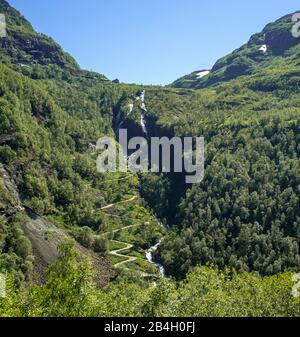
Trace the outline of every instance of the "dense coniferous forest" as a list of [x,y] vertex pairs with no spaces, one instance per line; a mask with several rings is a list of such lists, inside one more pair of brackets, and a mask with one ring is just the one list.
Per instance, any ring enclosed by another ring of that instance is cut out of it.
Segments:
[[[104,75],[81,70],[74,59],[50,38],[35,32],[30,23],[4,0],[0,0],[0,12],[7,16],[7,37],[0,39],[0,273],[6,276],[6,298],[0,298],[0,316],[281,316],[300,316],[300,299],[292,296],[293,275],[300,270],[300,60],[300,39],[291,38],[291,14],[269,25],[260,33],[252,36],[247,44],[217,62],[209,75],[199,79],[196,73],[183,77],[167,87],[129,85],[111,82]],[[205,136],[205,177],[201,184],[186,185],[182,174],[166,174],[98,173],[96,169],[96,140],[103,136],[115,137],[119,127],[127,128],[130,136],[141,135],[140,106],[137,98],[144,91],[147,110],[145,118],[149,136]],[[152,257],[165,268],[166,277],[160,277],[157,267],[146,258],[146,252],[159,242],[158,249],[151,251]],[[268,50],[259,50],[265,44]]]

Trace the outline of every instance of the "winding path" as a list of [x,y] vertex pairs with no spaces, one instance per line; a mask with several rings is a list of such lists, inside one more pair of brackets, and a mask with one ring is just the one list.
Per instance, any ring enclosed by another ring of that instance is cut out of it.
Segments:
[[120,253],[129,250],[133,248],[133,245],[128,243],[123,242],[114,240],[110,240],[118,244],[123,244],[126,246],[123,248],[111,251],[109,254],[115,256],[123,258],[125,258],[127,259],[114,265],[115,268],[119,268],[121,266],[125,265],[125,264],[133,262],[137,260],[137,258],[135,257],[122,254]]
[[[120,255],[121,252],[129,250],[133,248],[133,245],[131,244],[120,241],[114,240],[109,240],[112,242],[125,245],[125,247],[120,249],[114,250],[109,252],[109,254],[115,256],[125,258],[127,259],[123,261],[114,265],[115,268],[117,268],[124,265],[125,264],[136,261],[137,259],[138,258],[132,256],[121,254]],[[114,230],[113,231],[101,234],[100,236],[106,236],[110,234],[114,234],[124,230],[141,226],[141,224],[136,224],[138,225],[131,225],[127,226]],[[141,275],[145,277],[148,276],[154,276],[152,275],[141,272]],[[121,217],[116,215],[111,215],[115,217]],[[149,225],[149,222],[144,223]],[[137,219],[132,219],[135,220]]]
[[[115,256],[123,258],[125,258],[127,259],[114,265],[115,268],[119,268],[129,263],[134,262],[137,260],[137,257],[122,254],[120,253],[129,250],[133,248],[133,245],[124,242],[113,240],[110,241],[120,244],[124,244],[126,246],[123,248],[111,251],[109,254]],[[140,271],[135,271],[142,277],[157,277],[157,275],[155,274],[151,274]],[[126,268],[123,269],[130,270],[132,269]]]
[[133,196],[133,197],[127,200],[121,201],[116,203],[110,204],[101,208],[101,210],[109,209],[110,208],[114,207],[114,206],[119,204],[126,203],[136,200],[138,198],[137,196]]
[[[108,232],[102,234],[99,236],[105,236],[110,234],[114,234],[124,230],[136,227],[139,227],[140,225],[140,224],[138,225],[131,225],[124,227]],[[121,243],[123,243],[122,241]]]
[[[126,264],[136,261],[137,259],[136,257],[125,255],[120,253],[129,250],[133,248],[133,245],[131,244],[120,241],[114,240],[110,241],[118,244],[122,244],[126,247],[120,249],[114,250],[109,252],[109,254],[115,256],[127,259],[123,261],[115,264],[114,267],[117,268]],[[130,202],[135,200],[139,197],[135,196],[134,196],[133,197],[127,200],[122,201],[102,207],[101,210],[109,209],[118,204]],[[101,236],[105,236],[110,234],[112,233],[114,234],[124,230],[140,226],[141,224],[137,225],[131,225],[102,234]],[[118,218],[120,216],[114,215]]]
[[[119,249],[113,250],[109,252],[110,255],[118,257],[125,259],[126,260],[114,264],[114,267],[117,268],[124,267],[124,265],[130,263],[134,262],[138,259],[137,257],[123,254],[121,253],[123,252],[131,250],[134,246],[131,244],[125,242],[114,240],[110,241],[119,244],[124,245],[124,247]],[[137,199],[139,197],[137,196],[133,196],[133,197],[127,200],[121,201],[116,203],[110,204],[101,208],[101,210],[104,210],[109,209],[119,204],[131,202]],[[131,225],[105,233],[101,234],[101,236],[105,236],[110,234],[112,233],[114,234],[124,230],[132,228],[141,226],[143,224],[141,223],[137,225]],[[158,276],[154,274],[150,274],[139,271],[137,271],[141,276],[142,277],[156,277]],[[121,217],[117,215],[107,214],[108,216],[115,217]],[[128,268],[123,268],[129,270],[131,270]],[[132,219],[135,220],[137,219]]]

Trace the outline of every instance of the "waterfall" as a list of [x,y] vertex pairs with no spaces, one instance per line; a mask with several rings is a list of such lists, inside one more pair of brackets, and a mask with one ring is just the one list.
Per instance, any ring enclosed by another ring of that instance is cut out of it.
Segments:
[[142,130],[145,136],[148,136],[148,132],[147,128],[145,114],[146,116],[147,110],[145,103],[145,91],[144,89],[141,93],[140,98],[139,98],[141,102],[141,107],[140,105],[141,112],[140,125],[141,123]]
[[[147,108],[145,104],[145,95],[146,93],[144,89],[140,94],[139,96],[135,97],[135,100],[140,102],[140,123],[142,130],[143,134],[147,137],[148,135],[147,122],[146,120]],[[124,122],[123,113],[119,109],[118,113],[115,118],[114,123],[114,130],[117,136],[119,130]],[[134,108],[134,104],[130,103],[129,105],[128,103],[128,114],[132,113]]]
[[145,115],[142,111],[141,113],[141,119],[140,121],[143,133],[147,136],[148,134],[147,126],[146,125]]
[[153,261],[153,254],[158,248],[160,244],[161,243],[158,243],[152,247],[148,250],[146,252],[146,257],[149,263],[150,263],[156,266],[158,269],[161,277],[165,277],[165,271],[164,267],[160,264]]

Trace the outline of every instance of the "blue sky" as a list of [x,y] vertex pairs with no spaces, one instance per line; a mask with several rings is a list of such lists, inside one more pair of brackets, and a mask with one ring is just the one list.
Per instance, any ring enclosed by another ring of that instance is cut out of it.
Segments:
[[10,4],[22,12],[25,17],[30,20],[36,30],[52,37],[68,52],[75,58],[82,68],[102,73],[111,79],[119,78],[122,82],[144,84],[168,84],[181,76],[196,70],[211,68],[217,59],[227,54],[247,41],[250,35],[259,31],[268,23],[286,14],[300,10],[300,5],[294,0],[253,0],[249,1],[233,0],[51,0],[8,0]]

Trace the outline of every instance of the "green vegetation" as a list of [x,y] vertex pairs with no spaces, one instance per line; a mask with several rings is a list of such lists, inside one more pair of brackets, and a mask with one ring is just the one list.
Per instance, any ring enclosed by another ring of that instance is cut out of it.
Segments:
[[[145,87],[112,83],[102,75],[80,70],[76,62],[49,38],[36,33],[28,22],[4,0],[0,0],[0,12],[7,14],[8,38],[0,40],[0,272],[7,276],[7,297],[0,300],[0,316],[285,316],[299,316],[299,300],[292,297],[292,274],[300,270],[300,161],[300,119],[299,41],[286,36],[291,27],[290,16],[282,18],[251,38],[248,44],[217,62],[211,74],[196,81],[194,75],[176,83],[179,88]],[[114,136],[115,116],[121,116],[130,137],[141,134],[139,103],[134,99],[142,89],[146,89],[147,125],[149,136],[204,136],[206,141],[205,178],[201,184],[192,186],[185,185],[182,174],[133,174],[117,173],[101,174],[96,171],[96,140],[103,136]],[[76,240],[75,247],[69,241],[60,246],[58,259],[48,270],[46,284],[36,285],[33,278],[39,259],[24,228],[35,217],[50,221],[52,232],[46,230],[42,235],[46,241],[52,242],[55,229],[59,230],[56,237],[69,236]],[[118,277],[105,289],[100,290],[95,287],[92,264],[78,250],[109,261],[118,268]],[[155,257],[165,268],[169,278],[159,279],[157,269],[145,260],[145,251],[161,240]],[[267,43],[268,51],[263,53],[257,49]],[[277,45],[283,38],[286,43]],[[132,113],[128,104],[133,104]]]
[[[80,70],[73,60],[56,44],[46,37],[35,33],[30,24],[4,1],[0,0],[0,11],[6,14],[8,37],[0,40],[0,161],[9,173],[9,179],[14,181],[23,206],[41,216],[47,218],[67,231],[85,247],[105,256],[108,250],[109,238],[100,235],[132,224],[141,225],[147,221],[152,223],[152,234],[150,242],[161,236],[160,226],[143,202],[128,203],[108,210],[101,210],[105,205],[116,204],[139,194],[139,181],[135,175],[107,174],[99,174],[96,170],[96,162],[97,154],[94,150],[97,139],[105,135],[114,136],[112,128],[114,111],[123,99],[126,89],[112,84],[101,75]],[[3,200],[4,223],[9,227],[15,223],[9,215],[15,215],[17,202],[10,202],[7,198]],[[141,226],[138,239],[131,233],[137,252],[147,246],[149,230]],[[29,268],[23,268],[23,279],[30,278]],[[4,254],[8,248],[11,254],[15,254],[15,247],[5,245]],[[20,267],[11,262],[11,269],[19,272]],[[115,220],[117,216],[129,218],[123,222]],[[7,209],[9,202],[14,205]],[[23,222],[17,221],[18,227]]]
[[13,276],[15,281],[17,285],[21,285],[24,281],[28,281],[28,277],[33,269],[33,260],[31,244],[28,238],[24,234],[19,224],[21,219],[16,216],[11,220],[9,225],[6,224],[3,218],[0,218],[0,272],[6,272]]
[[[281,68],[273,67],[259,74],[235,80],[215,88],[180,94],[180,91],[148,91],[149,101],[149,111],[157,120],[157,126],[166,128],[172,133],[182,136],[204,136],[206,141],[206,168],[204,181],[187,189],[180,183],[181,176],[157,179],[145,178],[143,189],[145,198],[151,203],[152,196],[157,194],[158,189],[178,198],[168,199],[169,207],[160,207],[164,214],[157,213],[174,225],[172,230],[161,244],[158,257],[170,274],[182,279],[196,265],[215,265],[222,269],[229,265],[239,271],[255,271],[264,276],[282,272],[288,268],[298,271],[300,267],[299,252],[299,200],[299,89],[298,64],[291,64]],[[164,205],[165,196],[162,192],[157,204]],[[298,53],[299,45],[293,50]],[[159,115],[154,111],[160,111]]]
[[214,269],[205,267],[198,267],[189,275],[186,281],[177,283],[167,279],[163,279],[149,287],[138,282],[132,283],[121,279],[116,283],[111,285],[104,291],[96,290],[93,280],[93,272],[88,260],[79,260],[71,243],[67,242],[60,247],[60,256],[56,263],[50,267],[46,284],[42,287],[33,287],[16,291],[9,280],[8,295],[5,299],[0,299],[0,316],[84,317],[88,316],[99,317],[130,317],[134,316],[159,317],[165,316],[170,317],[233,317],[238,316],[253,317],[257,316],[268,317],[300,316],[300,310],[299,299],[295,299],[291,294],[291,289],[293,285],[291,273],[286,273],[262,279],[247,273],[239,274],[230,270],[220,272]]
[[[68,88],[66,93],[55,82],[47,81],[35,81],[23,76],[4,65],[0,65],[1,117],[0,128],[1,132],[0,151],[2,162],[16,180],[19,193],[22,198],[22,204],[41,216],[49,218],[72,232],[74,237],[85,247],[93,250],[98,253],[106,253],[108,244],[104,237],[93,237],[93,230],[97,235],[130,225],[141,225],[146,222],[153,222],[153,216],[142,202],[118,203],[139,195],[139,185],[137,177],[132,175],[125,179],[118,174],[100,174],[96,172],[96,156],[91,149],[96,140],[109,132],[112,136],[112,111],[115,104],[113,95],[117,95],[114,89],[108,90],[107,86],[96,81],[94,88],[78,87],[76,82],[70,85],[59,81]],[[138,239],[132,238],[137,241],[137,247],[146,247],[150,230],[142,226],[145,230]],[[160,226],[154,220],[151,240],[160,236]],[[111,209],[101,209],[107,204],[117,204]]]

